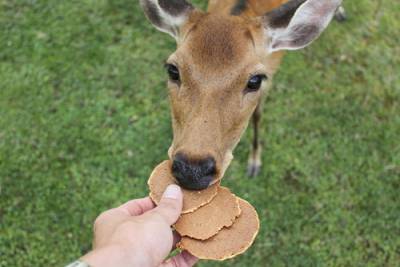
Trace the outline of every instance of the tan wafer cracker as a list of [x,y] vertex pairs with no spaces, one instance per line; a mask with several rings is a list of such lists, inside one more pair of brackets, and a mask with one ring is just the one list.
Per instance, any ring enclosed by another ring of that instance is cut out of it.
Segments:
[[201,259],[222,260],[232,258],[246,251],[252,244],[259,230],[259,219],[256,210],[246,201],[239,198],[239,204],[241,211],[241,215],[237,218],[232,226],[228,228],[224,228],[221,230],[214,236],[206,240],[199,240],[188,237],[183,237],[177,245],[180,248],[188,251],[193,255]]
[[[168,185],[173,184],[177,184],[171,172],[171,165],[170,161],[166,160],[159,164],[152,172],[148,181],[148,185],[150,190],[150,196],[153,201],[158,204],[161,198],[163,193]],[[187,190],[182,188],[183,198],[183,205],[182,214],[192,212],[202,206],[208,203],[216,196],[218,188],[220,183],[218,182],[201,191]]]
[[231,226],[240,214],[239,202],[235,195],[231,193],[229,189],[225,187],[219,187],[217,194],[210,203],[201,207],[193,212],[181,215],[174,227],[181,236],[188,236],[192,238],[204,240],[209,238],[218,233],[218,231],[225,227]]

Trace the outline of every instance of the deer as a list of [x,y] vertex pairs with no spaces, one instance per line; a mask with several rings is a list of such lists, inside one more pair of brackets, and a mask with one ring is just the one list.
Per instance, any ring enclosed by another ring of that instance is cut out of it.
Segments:
[[344,18],[344,10],[341,6],[341,0],[209,0],[207,11],[199,10],[185,0],[139,0],[146,17],[160,31],[169,34],[176,40],[177,48],[166,60],[165,67],[168,77],[168,92],[170,104],[173,135],[172,143],[168,150],[168,156],[171,162],[171,171],[179,185],[188,190],[202,190],[219,181],[223,176],[233,158],[233,151],[251,120],[253,125],[253,136],[248,163],[248,174],[255,177],[260,171],[262,150],[259,133],[259,127],[264,99],[271,86],[274,75],[278,69],[285,51],[302,49],[310,44],[321,35],[335,15]]

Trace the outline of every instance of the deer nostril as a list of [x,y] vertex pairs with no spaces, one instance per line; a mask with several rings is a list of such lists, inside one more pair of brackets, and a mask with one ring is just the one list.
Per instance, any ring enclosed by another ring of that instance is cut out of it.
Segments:
[[187,157],[181,153],[180,153],[175,156],[173,161],[172,168],[172,172],[179,184],[183,187],[187,189],[195,190],[199,190],[207,188],[216,173],[216,164],[214,159],[210,157],[205,159],[199,160],[189,161]]
[[172,169],[172,171],[176,178],[180,179],[186,171],[187,165],[187,163],[178,157],[173,160]]
[[208,158],[202,162],[203,166],[204,174],[208,175],[212,174],[213,176],[216,172],[216,167],[215,160],[211,158]]

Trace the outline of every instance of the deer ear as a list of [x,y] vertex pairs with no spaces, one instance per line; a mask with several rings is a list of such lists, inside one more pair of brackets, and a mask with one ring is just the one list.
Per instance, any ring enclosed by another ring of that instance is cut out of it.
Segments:
[[184,0],[140,0],[140,3],[143,9],[146,16],[155,27],[159,30],[167,33],[171,35],[175,38],[178,38],[179,32],[180,27],[185,23],[190,13],[194,8],[193,6]]
[[263,16],[263,20],[265,31],[269,40],[268,45],[268,50],[270,53],[282,50],[295,50],[303,48],[310,44],[313,41],[325,30],[332,18],[336,10],[340,5],[343,0],[290,0],[289,2],[271,11]]

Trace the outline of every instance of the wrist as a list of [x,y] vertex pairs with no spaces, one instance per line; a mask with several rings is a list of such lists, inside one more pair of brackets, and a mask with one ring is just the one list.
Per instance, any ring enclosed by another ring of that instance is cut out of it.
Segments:
[[138,251],[129,251],[121,246],[115,245],[111,245],[109,246],[97,248],[91,251],[82,257],[81,256],[81,260],[86,263],[91,267],[100,267],[119,266],[123,267],[127,266],[131,267],[132,266],[140,266],[140,262],[137,260],[141,258],[136,256]]

